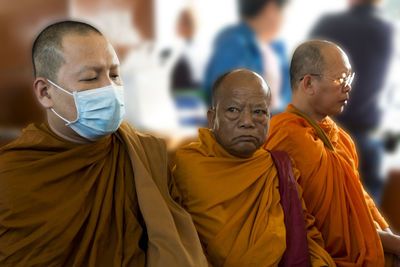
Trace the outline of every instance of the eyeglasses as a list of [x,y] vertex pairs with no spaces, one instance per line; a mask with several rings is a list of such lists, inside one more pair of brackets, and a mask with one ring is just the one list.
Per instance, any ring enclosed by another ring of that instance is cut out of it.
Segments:
[[[348,75],[346,73],[342,73],[342,77],[336,79],[322,74],[317,74],[311,73],[308,75],[314,76],[323,77],[330,80],[335,82],[337,84],[342,86],[342,88],[344,88],[351,85],[354,79],[355,73],[356,72],[353,72]],[[304,75],[300,80],[300,81],[304,79]]]

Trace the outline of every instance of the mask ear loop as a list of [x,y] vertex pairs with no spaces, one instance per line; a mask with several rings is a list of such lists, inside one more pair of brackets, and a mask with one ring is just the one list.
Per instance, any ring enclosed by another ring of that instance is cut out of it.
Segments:
[[59,86],[50,80],[48,78],[47,81],[57,88],[66,93],[73,96],[74,97],[74,101],[77,113],[77,118],[73,121],[69,121],[55,111],[54,108],[50,108],[51,111],[57,116],[61,119],[67,123],[65,125],[67,126],[77,121],[79,117],[79,112],[76,103],[75,94],[68,91]]
[[61,119],[67,123],[65,125],[67,126],[73,122],[69,121],[56,112],[53,108],[50,108],[51,111],[57,116]]

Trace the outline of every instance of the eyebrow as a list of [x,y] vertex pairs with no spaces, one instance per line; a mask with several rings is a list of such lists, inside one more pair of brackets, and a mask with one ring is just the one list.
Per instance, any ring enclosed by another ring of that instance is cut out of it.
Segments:
[[[89,71],[94,70],[95,72],[99,72],[104,68],[101,66],[96,66],[86,65],[82,67],[76,72],[80,73],[85,71]],[[121,65],[117,64],[112,64],[110,67],[110,69],[115,69],[119,67]]]
[[252,106],[257,107],[264,107],[268,108],[268,104],[264,103],[257,103]]
[[[252,105],[252,106],[257,108],[260,107],[264,107],[268,108],[268,104],[262,101],[263,102],[259,101],[261,102],[258,102]],[[236,105],[240,106],[244,104],[242,103],[240,103],[234,100],[232,100],[223,104],[226,106],[232,105]]]

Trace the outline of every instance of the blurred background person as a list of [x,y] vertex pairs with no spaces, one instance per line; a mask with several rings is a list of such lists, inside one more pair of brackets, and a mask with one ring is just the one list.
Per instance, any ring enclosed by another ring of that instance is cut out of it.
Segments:
[[317,22],[311,32],[311,38],[325,39],[338,44],[345,50],[349,57],[355,73],[355,78],[347,105],[342,114],[336,116],[336,120],[354,139],[360,158],[360,166],[359,170],[363,183],[371,195],[379,202],[383,184],[380,169],[384,147],[382,140],[378,139],[373,135],[380,125],[382,114],[379,102],[386,84],[386,79],[393,55],[394,27],[387,19],[383,18],[379,5],[382,0],[348,0],[349,9],[339,13],[325,15]]
[[192,88],[196,88],[200,87],[201,79],[202,78],[197,75],[195,63],[192,58],[195,57],[195,45],[193,45],[194,40],[193,40],[196,30],[196,23],[195,12],[193,8],[185,7],[180,13],[178,17],[177,24],[177,34],[183,43],[181,50],[181,54],[178,59],[173,68],[172,73],[172,84],[171,86],[173,91],[178,91],[187,90]]
[[183,128],[189,129],[193,128],[195,134],[199,126],[206,125],[207,121],[205,116],[207,108],[205,100],[204,90],[201,89],[203,72],[201,64],[198,64],[199,60],[199,47],[198,43],[195,39],[197,28],[196,10],[193,5],[187,4],[178,15],[176,27],[176,32],[179,39],[177,51],[178,54],[177,59],[172,69],[171,76],[171,88],[178,114],[179,125]]
[[218,76],[230,70],[237,68],[247,68],[256,72],[264,77],[271,89],[272,93],[271,107],[274,112],[284,108],[291,99],[291,91],[289,83],[288,61],[284,42],[275,40],[283,22],[283,10],[288,1],[284,0],[238,0],[238,7],[241,21],[222,30],[215,39],[213,51],[206,70],[205,81],[205,89],[209,98],[212,83],[213,83]]
[[172,136],[178,132],[178,117],[170,90],[170,73],[173,66],[173,59],[160,57],[159,51],[155,48],[153,42],[143,42],[137,47],[131,50],[126,57],[121,63],[121,72],[126,90],[125,95],[127,100],[126,115],[126,120],[141,130],[154,132],[164,137]]

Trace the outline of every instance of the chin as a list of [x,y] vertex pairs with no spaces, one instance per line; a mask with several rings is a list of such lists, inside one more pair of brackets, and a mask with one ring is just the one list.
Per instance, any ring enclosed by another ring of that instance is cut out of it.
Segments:
[[248,147],[244,148],[238,149],[235,150],[235,154],[236,156],[244,158],[251,157],[257,149],[254,148],[256,147]]
[[335,110],[333,110],[327,115],[331,116],[335,116],[338,115],[343,112],[344,108],[343,106]]

